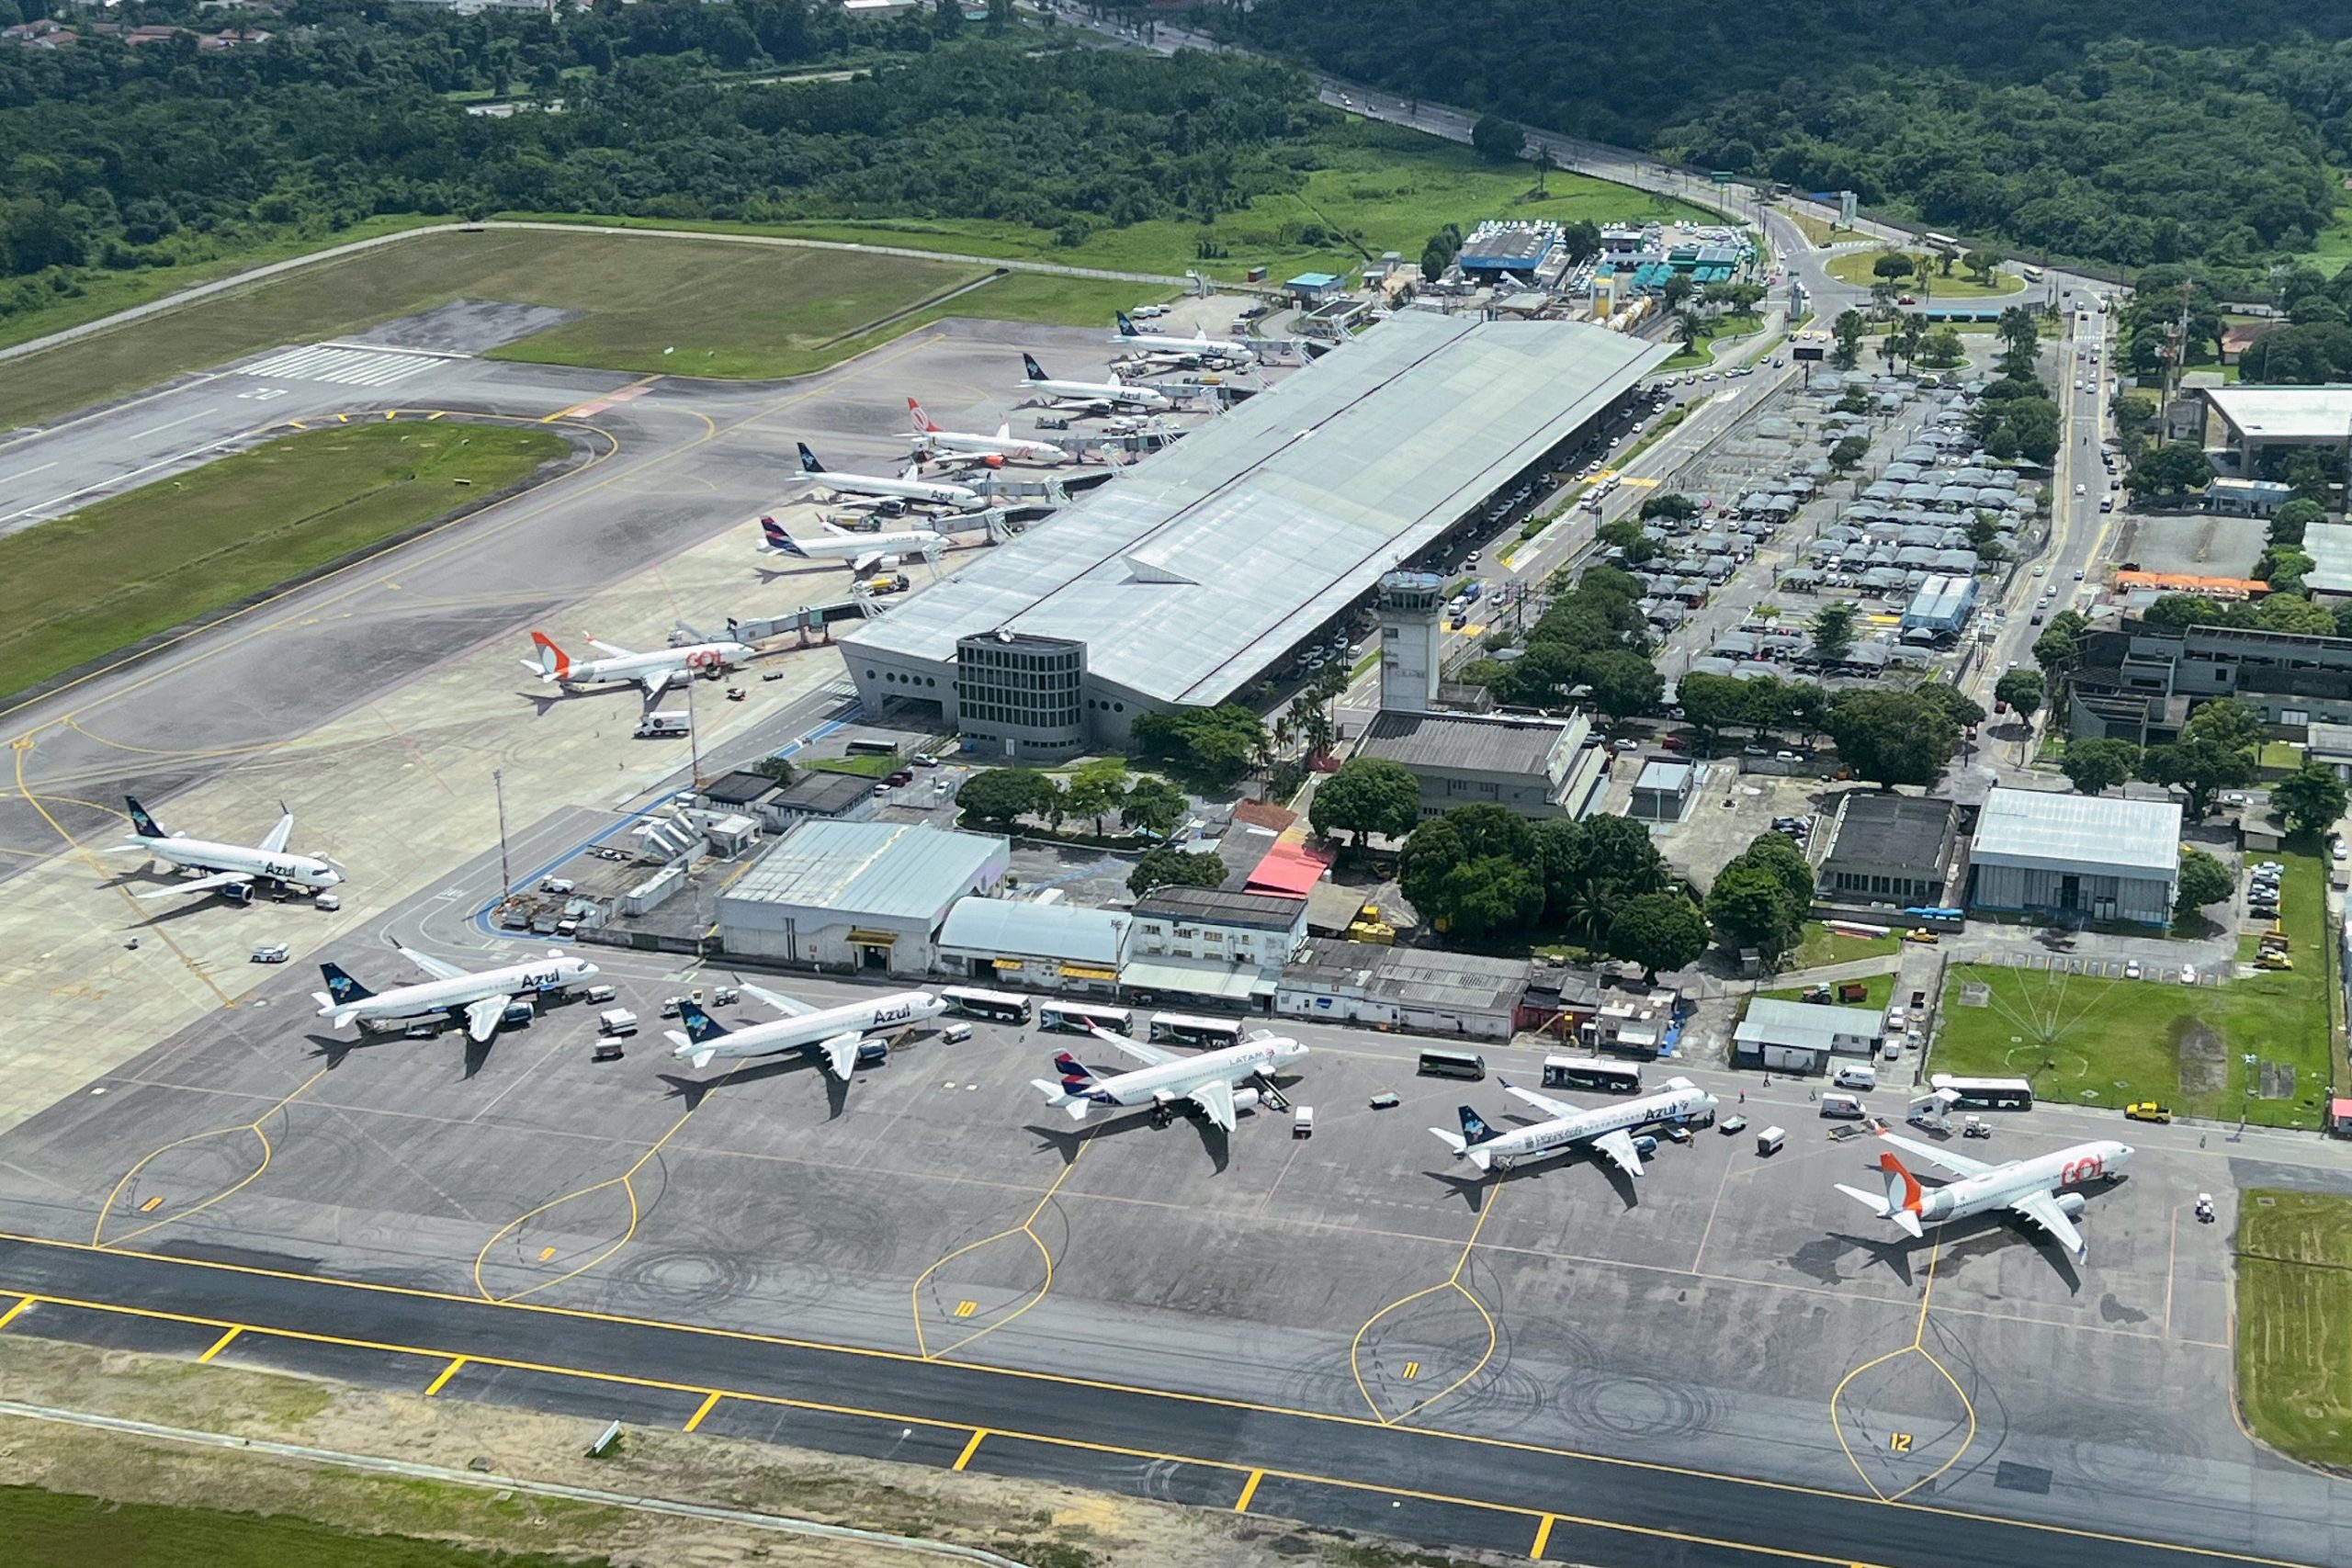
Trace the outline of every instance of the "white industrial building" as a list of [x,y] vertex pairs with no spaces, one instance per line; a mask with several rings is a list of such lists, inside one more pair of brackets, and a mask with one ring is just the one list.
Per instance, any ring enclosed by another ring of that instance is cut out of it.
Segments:
[[1139,899],[1132,909],[1135,927],[1121,983],[1138,998],[1162,995],[1207,998],[1268,1011],[1285,964],[1305,942],[1309,905],[1304,897],[1170,886],[1157,889]]
[[1527,1021],[1531,968],[1529,961],[1347,942],[1308,942],[1281,978],[1275,1009],[1283,1015],[1363,1025],[1381,1030],[1506,1041]]
[[997,890],[1009,870],[1010,841],[1001,837],[951,831],[921,825],[809,820],[797,825],[717,896],[715,912],[721,945],[727,953],[911,977],[930,974],[937,960],[935,938],[959,899]]
[[904,704],[953,724],[990,759],[1048,761],[1124,745],[1137,714],[1234,701],[1327,640],[1369,596],[1382,575],[1477,521],[1492,498],[1550,467],[1671,347],[1580,323],[1498,321],[1408,312],[1383,323],[1088,494],[1041,526],[978,556],[955,575],[842,637],[842,658],[868,712]]
[[1884,1036],[1884,1021],[1875,1010],[1758,998],[1750,1003],[1747,1013],[1735,1030],[1735,1058],[1740,1064],[1781,1071],[1813,1073],[1826,1070],[1833,1057],[1871,1059],[1879,1050]]
[[939,931],[936,943],[938,969],[967,983],[1104,995],[1114,993],[1134,923],[1128,914],[1062,903],[971,897],[956,901]]
[[2066,919],[2170,926],[2177,884],[2182,812],[2177,803],[1996,787],[1980,813],[1972,849],[1969,904],[1975,908]]

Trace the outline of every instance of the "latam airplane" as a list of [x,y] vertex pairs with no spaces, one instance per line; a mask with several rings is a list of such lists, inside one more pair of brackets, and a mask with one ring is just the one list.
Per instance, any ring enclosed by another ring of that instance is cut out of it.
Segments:
[[1061,1081],[1032,1080],[1051,1104],[1066,1110],[1072,1120],[1082,1122],[1094,1105],[1129,1107],[1148,1104],[1164,1119],[1180,1101],[1191,1101],[1216,1125],[1229,1133],[1235,1128],[1237,1112],[1259,1105],[1265,1090],[1261,1087],[1237,1087],[1249,1078],[1269,1086],[1274,1074],[1308,1055],[1306,1044],[1261,1031],[1238,1043],[1186,1057],[1098,1027],[1093,1034],[1145,1066],[1125,1073],[1101,1077],[1065,1052],[1053,1058]]
[[999,431],[993,435],[944,430],[932,421],[916,399],[907,399],[917,450],[927,457],[944,453],[972,455],[997,461],[1009,457],[1054,465],[1072,460],[1072,455],[1059,445],[1041,439],[1014,437],[1010,433],[1009,420],[1001,421]]
[[1631,1176],[1639,1177],[1645,1170],[1632,1136],[1635,1130],[1651,1124],[1711,1120],[1716,1104],[1714,1097],[1680,1077],[1669,1079],[1664,1091],[1588,1111],[1503,1081],[1506,1092],[1544,1111],[1551,1120],[1510,1130],[1495,1128],[1466,1105],[1460,1108],[1461,1134],[1432,1128],[1430,1133],[1483,1172],[1507,1171],[1519,1163],[1556,1156],[1587,1145],[1597,1150]]
[[945,1003],[925,991],[895,992],[869,1000],[821,1010],[757,987],[745,985],[740,988],[783,1013],[785,1018],[733,1030],[718,1023],[692,1000],[680,1001],[679,1011],[686,1030],[664,1032],[675,1047],[674,1054],[700,1070],[715,1058],[740,1059],[798,1050],[821,1059],[836,1077],[847,1080],[854,1067],[858,1050],[871,1035],[940,1017],[946,1010]]
[[760,550],[807,560],[844,560],[859,577],[873,571],[892,570],[911,558],[933,562],[949,541],[944,535],[928,529],[858,535],[827,525],[824,537],[795,538],[772,517],[762,517],[761,524],[765,541]]
[[1926,1189],[1893,1152],[1882,1152],[1878,1163],[1885,1179],[1883,1197],[1839,1183],[1838,1189],[1914,1238],[1923,1236],[1925,1224],[1944,1223],[1997,1210],[2010,1210],[2047,1232],[2080,1261],[2086,1258],[2086,1243],[2074,1224],[2086,1205],[2082,1188],[2094,1181],[2117,1182],[2134,1151],[2122,1143],[2100,1139],[2024,1159],[1989,1165],[1882,1130],[1878,1137],[1951,1173],[1958,1179]]
[[207,874],[192,879],[176,881],[159,890],[135,895],[141,900],[216,892],[240,904],[252,902],[258,884],[317,892],[345,881],[343,870],[326,857],[288,853],[286,848],[293,824],[292,813],[281,804],[281,818],[256,846],[198,840],[166,831],[135,797],[125,796],[134,832],[130,841],[113,847],[115,852],[142,852],[177,867]]
[[910,465],[899,479],[832,471],[825,468],[805,443],[797,445],[801,476],[840,496],[856,496],[912,501],[974,511],[986,505],[986,500],[978,491],[966,486],[921,478],[920,465]]
[[538,657],[521,660],[526,668],[537,671],[542,682],[556,682],[568,689],[593,684],[628,682],[642,686],[649,703],[656,700],[672,682],[701,672],[715,673],[742,665],[757,655],[757,649],[733,636],[713,639],[690,628],[684,628],[698,641],[654,651],[638,652],[589,637],[589,644],[607,656],[602,659],[574,660],[541,630],[531,634]]
[[413,949],[399,948],[402,957],[435,978],[377,994],[334,963],[321,964],[327,990],[312,994],[320,1005],[318,1016],[330,1019],[334,1026],[443,1014],[464,1018],[469,1038],[477,1043],[489,1042],[510,1009],[523,997],[560,992],[583,983],[600,972],[595,964],[551,948],[543,959],[482,972],[469,972]]
[[1118,346],[1185,360],[1224,362],[1247,365],[1255,363],[1255,353],[1244,344],[1208,339],[1203,327],[1191,338],[1139,331],[1126,314],[1119,311],[1116,315],[1116,333],[1109,342]]
[[1155,412],[1173,408],[1173,400],[1151,389],[1131,386],[1116,381],[1100,383],[1063,380],[1049,377],[1032,355],[1023,355],[1025,376],[1020,386],[1049,394],[1061,406],[1114,412],[1123,408]]

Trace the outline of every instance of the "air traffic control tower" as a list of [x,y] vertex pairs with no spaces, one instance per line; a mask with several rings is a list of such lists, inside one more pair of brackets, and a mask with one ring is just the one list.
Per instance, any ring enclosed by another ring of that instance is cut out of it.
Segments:
[[1383,575],[1378,584],[1377,611],[1381,635],[1380,709],[1385,712],[1432,712],[1442,671],[1442,622],[1444,604],[1444,578],[1428,572],[1396,571]]

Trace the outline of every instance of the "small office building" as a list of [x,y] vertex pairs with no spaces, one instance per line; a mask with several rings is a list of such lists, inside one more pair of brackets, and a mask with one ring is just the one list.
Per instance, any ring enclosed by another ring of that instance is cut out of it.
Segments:
[[1654,761],[1645,763],[1634,783],[1627,815],[1634,819],[1659,824],[1679,823],[1687,813],[1696,787],[1696,769],[1690,763]]
[[1875,1010],[1838,1007],[1758,998],[1750,1003],[1748,1012],[1735,1031],[1735,1055],[1738,1064],[1776,1071],[1817,1073],[1828,1071],[1834,1057],[1870,1059],[1877,1054],[1884,1038],[1884,1020]]
[[1539,819],[1577,815],[1601,777],[1598,748],[1587,758],[1590,721],[1580,714],[1566,721],[1510,718],[1420,711],[1386,710],[1374,715],[1362,737],[1356,754],[1393,761],[1412,774],[1419,788],[1421,818],[1426,820],[1462,806],[1497,804],[1521,816]]
[[2177,802],[2086,796],[2069,793],[1995,787],[1983,807],[1971,847],[1970,906],[2066,919],[2129,922],[2160,928],[2170,926],[2177,884],[2182,812]]
[[909,976],[928,976],[936,965],[936,936],[958,899],[999,889],[1009,868],[1010,842],[1001,837],[945,830],[926,826],[866,822],[806,821],[796,826],[717,896],[715,914],[723,952],[798,964]]
[[1523,1021],[1531,972],[1528,961],[1318,940],[1309,942],[1282,976],[1274,1002],[1282,1015],[1432,1035],[1508,1041]]
[[1818,893],[1824,900],[1845,905],[1905,907],[1942,905],[1957,840],[1955,808],[1950,801],[1858,789],[1838,798],[1827,814],[1817,868]]
[[1284,964],[1306,941],[1309,902],[1306,897],[1257,892],[1168,886],[1146,895],[1133,906],[1129,953],[1120,973],[1121,987],[1138,997],[1190,997],[1264,1010],[1271,1008]]

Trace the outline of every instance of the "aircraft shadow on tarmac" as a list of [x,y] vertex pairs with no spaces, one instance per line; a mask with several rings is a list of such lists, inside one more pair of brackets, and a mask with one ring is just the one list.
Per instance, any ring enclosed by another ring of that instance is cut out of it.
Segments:
[[[427,1043],[411,1040],[400,1033],[365,1034],[356,1039],[314,1032],[303,1036],[313,1048],[310,1055],[322,1060],[330,1071],[341,1066],[353,1052],[401,1045],[415,1051]],[[455,1036],[464,1042],[461,1079],[471,1080],[486,1066],[500,1036],[494,1035],[490,1041],[476,1042],[462,1030],[446,1030],[435,1038],[435,1042]]]
[[1869,1264],[1887,1268],[1906,1288],[1916,1284],[1919,1270],[1914,1260],[1923,1253],[1937,1257],[1939,1272],[1944,1272],[2022,1242],[2042,1255],[2072,1295],[2080,1293],[2084,1282],[2071,1254],[2061,1244],[2021,1218],[2003,1213],[1986,1213],[1928,1228],[1926,1238],[1915,1239],[1904,1235],[1860,1235],[1837,1229],[1827,1233],[1837,1241],[1871,1255]]
[[707,1077],[691,1077],[682,1072],[663,1071],[657,1075],[689,1112],[695,1111],[711,1093],[722,1088],[741,1089],[773,1077],[814,1071],[824,1085],[828,1104],[828,1120],[836,1120],[845,1114],[851,1082],[836,1077],[815,1058],[796,1054],[742,1063],[728,1071]]
[[[1149,1107],[1125,1108],[1125,1113],[1081,1123],[1059,1125],[1032,1122],[1023,1128],[1040,1138],[1040,1147],[1056,1147],[1066,1166],[1075,1161],[1082,1146],[1092,1137],[1122,1135],[1137,1132],[1168,1131],[1171,1128],[1155,1126]],[[1231,1137],[1203,1116],[1177,1114],[1170,1120],[1190,1123],[1212,1162],[1212,1174],[1223,1174],[1231,1167]]]

